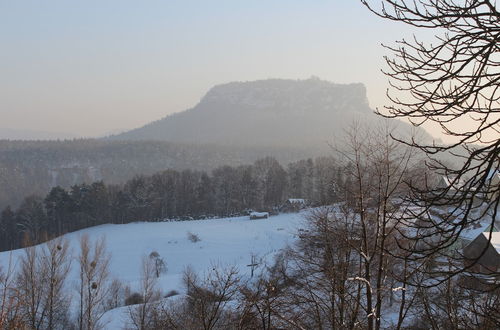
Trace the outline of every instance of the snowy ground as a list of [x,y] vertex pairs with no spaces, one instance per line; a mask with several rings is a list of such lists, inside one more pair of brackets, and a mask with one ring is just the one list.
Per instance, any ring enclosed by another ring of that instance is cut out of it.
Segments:
[[[74,258],[78,255],[78,238],[85,233],[92,239],[105,237],[107,249],[111,256],[110,270],[111,278],[116,278],[131,286],[132,290],[140,286],[141,258],[156,250],[166,262],[168,269],[166,274],[161,275],[159,286],[164,293],[173,290],[183,292],[181,280],[183,270],[188,266],[201,273],[210,269],[215,265],[238,267],[241,275],[247,275],[251,272],[247,266],[251,261],[252,255],[256,255],[257,259],[270,260],[281,248],[294,241],[297,230],[303,220],[302,214],[283,214],[261,220],[251,220],[247,217],[192,221],[149,223],[136,223],[121,225],[103,225],[64,235],[69,240]],[[114,329],[122,322],[120,317],[127,309],[123,308],[107,312],[105,319],[110,322],[107,328]],[[0,264],[6,270],[11,256],[13,261],[23,253],[21,249],[13,251],[0,253]],[[69,283],[77,281],[77,265],[74,259]],[[197,235],[201,240],[195,244],[188,239],[189,232]]]

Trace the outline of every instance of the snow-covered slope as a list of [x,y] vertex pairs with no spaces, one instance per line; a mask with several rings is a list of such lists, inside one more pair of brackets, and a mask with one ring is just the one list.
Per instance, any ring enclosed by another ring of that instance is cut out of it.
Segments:
[[[168,271],[159,278],[159,288],[165,293],[171,290],[184,291],[181,283],[183,270],[188,266],[201,273],[211,269],[216,264],[222,266],[237,266],[244,277],[251,272],[247,266],[251,261],[252,255],[256,255],[258,261],[270,260],[282,248],[294,241],[296,232],[304,216],[300,214],[284,214],[261,220],[251,220],[247,217],[178,222],[136,223],[121,225],[103,225],[64,235],[69,240],[73,255],[76,259],[78,252],[78,239],[84,234],[88,234],[91,239],[105,237],[107,250],[111,255],[110,272],[112,278],[116,278],[131,286],[132,291],[140,286],[141,259],[155,250],[167,262]],[[0,253],[0,263],[6,270],[10,257],[15,261],[24,252],[20,250]],[[75,259],[68,281],[70,289],[77,278],[77,264]],[[199,242],[194,243],[188,239],[188,233],[192,233],[201,238]],[[108,315],[119,314],[119,311],[110,311],[106,317],[114,319]]]

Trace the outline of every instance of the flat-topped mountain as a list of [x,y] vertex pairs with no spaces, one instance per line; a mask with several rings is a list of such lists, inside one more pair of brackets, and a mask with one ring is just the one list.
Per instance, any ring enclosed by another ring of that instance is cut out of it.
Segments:
[[246,82],[234,82],[213,87],[196,106],[191,109],[171,115],[142,127],[111,137],[113,139],[150,140],[162,140],[187,143],[210,143],[222,145],[261,146],[311,146],[320,147],[332,141],[335,135],[342,135],[342,130],[355,120],[371,123],[381,121],[369,107],[364,84],[336,84],[315,78],[304,80],[292,80],[274,79]]
[[293,80],[273,79],[249,82],[234,82],[216,86],[209,91],[197,107],[202,106],[233,105],[235,112],[239,109],[244,111],[243,107],[248,107],[256,112],[260,112],[301,116],[313,113],[319,113],[325,111],[364,111],[369,110],[364,86],[360,84],[352,84],[344,85],[332,83],[315,78],[305,80]]

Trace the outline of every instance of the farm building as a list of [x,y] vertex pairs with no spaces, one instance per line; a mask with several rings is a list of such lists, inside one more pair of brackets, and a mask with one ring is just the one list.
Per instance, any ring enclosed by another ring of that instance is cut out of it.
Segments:
[[310,203],[307,199],[291,198],[293,199],[288,199],[280,208],[281,213],[282,212],[297,212],[303,209],[308,207]]

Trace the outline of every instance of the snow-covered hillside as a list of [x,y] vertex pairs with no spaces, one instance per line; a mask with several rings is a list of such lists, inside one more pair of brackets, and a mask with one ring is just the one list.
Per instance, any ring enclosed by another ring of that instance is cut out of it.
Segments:
[[[242,276],[251,274],[248,266],[254,254],[261,266],[266,260],[270,261],[279,250],[294,241],[296,232],[303,220],[303,214],[284,214],[261,220],[251,220],[247,217],[175,222],[145,223],[136,223],[121,225],[103,225],[64,235],[70,244],[74,258],[78,256],[79,237],[87,233],[91,239],[105,237],[107,250],[111,255],[110,271],[111,277],[118,279],[126,285],[130,285],[132,290],[137,289],[140,285],[141,259],[155,250],[166,261],[168,270],[159,279],[159,287],[164,293],[173,290],[183,293],[182,280],[182,273],[187,266],[191,266],[194,271],[202,273],[213,268],[215,264],[222,266],[237,266]],[[6,269],[10,259],[16,261],[23,253],[23,249],[0,253],[0,264]],[[72,282],[77,282],[77,262],[74,260],[68,282],[69,290],[73,287]],[[188,233],[192,233],[201,238],[199,242],[192,242],[188,237]],[[111,320],[117,311],[109,311],[106,319]]]

